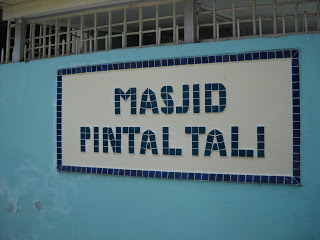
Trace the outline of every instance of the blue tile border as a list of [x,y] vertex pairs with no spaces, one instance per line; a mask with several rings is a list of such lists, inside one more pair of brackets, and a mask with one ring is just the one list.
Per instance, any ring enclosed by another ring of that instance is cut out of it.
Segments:
[[[120,176],[128,176],[148,178],[179,179],[187,180],[210,181],[236,182],[249,183],[278,184],[297,185],[301,185],[301,150],[301,135],[300,98],[300,81],[299,58],[299,50],[295,49],[286,49],[282,50],[253,52],[248,52],[236,54],[228,54],[209,56],[186,57],[171,59],[158,59],[145,61],[127,62],[95,65],[61,69],[57,70],[57,101],[56,114],[57,164],[57,172],[63,172],[88,173],[92,174]],[[238,174],[223,174],[205,173],[183,172],[173,172],[149,170],[143,170],[121,169],[74,166],[63,165],[62,152],[62,78],[64,75],[77,74],[100,71],[111,71],[142,68],[151,68],[172,66],[217,63],[258,60],[292,58],[292,94],[293,116],[293,177],[283,176],[250,175]]]

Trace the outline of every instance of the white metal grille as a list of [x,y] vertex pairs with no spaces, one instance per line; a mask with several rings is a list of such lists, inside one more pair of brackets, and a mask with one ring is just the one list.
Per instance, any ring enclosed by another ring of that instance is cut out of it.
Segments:
[[277,36],[304,33],[308,33],[319,32],[320,28],[320,15],[319,17],[320,5],[319,0],[240,0],[226,0],[222,1],[210,0],[198,0],[198,20],[197,41],[247,38],[252,37]]
[[[184,27],[190,15],[185,13],[184,2],[189,0],[166,0],[166,1],[147,3],[77,13],[42,19],[37,19],[27,22],[26,44],[24,48],[24,60],[27,61],[35,59],[46,58],[75,54],[88,53],[96,51],[107,51],[112,49],[163,45],[184,43],[184,34],[196,28],[197,37],[196,42],[249,38],[268,37],[320,32],[320,0],[197,0],[198,7],[196,17],[197,24]],[[13,57],[14,35],[15,22],[8,22],[7,47],[1,51],[1,64],[11,62]]]
[[30,60],[40,58],[46,58],[54,56],[62,56],[72,54],[88,53],[95,51],[103,51],[120,48],[141,47],[148,45],[155,46],[183,42],[183,16],[183,1],[172,1],[168,2],[163,2],[125,7],[101,10],[75,14],[67,16],[37,20],[28,23],[28,31],[25,60]]

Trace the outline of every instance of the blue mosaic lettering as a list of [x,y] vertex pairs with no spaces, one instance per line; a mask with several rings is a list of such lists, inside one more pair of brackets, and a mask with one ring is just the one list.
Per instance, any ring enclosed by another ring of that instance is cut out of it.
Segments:
[[264,126],[257,126],[257,152],[258,158],[264,158],[265,156],[265,135]]
[[234,157],[253,157],[254,150],[244,149],[239,149],[239,139],[238,141],[239,130],[238,126],[232,126],[231,129],[231,156]]
[[121,127],[116,127],[116,137],[114,136],[113,131],[111,127],[104,127],[103,130],[103,151],[104,153],[108,153],[108,141],[109,139],[114,153],[121,153]]
[[183,113],[187,113],[189,108],[189,85],[184,85],[182,86],[183,94],[183,102],[182,106],[177,106],[176,109],[176,113],[179,114]]
[[167,107],[161,107],[161,111],[166,114],[172,114],[174,111],[174,101],[173,101],[171,96],[172,95],[168,94],[173,92],[173,90],[172,86],[165,86],[161,88],[161,97],[163,100],[166,106]]
[[141,143],[140,154],[145,154],[146,150],[147,149],[151,149],[153,154],[157,155],[158,153],[156,139],[154,132],[152,130],[148,129],[143,133]]
[[199,134],[205,134],[206,128],[204,127],[185,127],[185,133],[187,134],[191,134],[192,136],[192,155],[194,156],[198,156],[199,154]]
[[136,114],[136,88],[130,88],[125,94],[120,88],[116,88],[115,91],[115,113],[116,115],[121,113],[120,104],[120,97],[121,97],[125,100],[127,100],[130,96],[131,98],[131,114]]
[[90,128],[88,127],[80,127],[80,144],[81,152],[86,152],[86,140],[90,139]]
[[[220,156],[227,156],[224,140],[223,136],[221,132],[215,129],[214,129],[210,131],[207,137],[206,145],[205,149],[204,156],[210,156],[213,149],[214,150],[219,150]],[[216,135],[217,143],[213,143],[214,139],[214,138]]]
[[[225,109],[226,105],[226,91],[224,85],[220,83],[207,83],[209,84],[205,84],[205,112],[209,113],[216,112],[221,112]],[[212,91],[219,91],[219,104],[217,105],[212,105]]]
[[169,145],[169,127],[163,127],[163,155],[182,155],[182,149],[180,148],[170,148]]
[[[151,108],[154,114],[158,114],[159,113],[157,103],[156,96],[154,92],[151,89],[147,88],[143,93],[141,98],[140,113],[141,114],[145,114],[145,110],[148,108]],[[148,101],[148,100],[148,95],[150,99],[150,101]]]
[[99,127],[94,127],[94,152],[99,152]]
[[128,133],[128,150],[130,154],[133,154],[134,152],[134,137],[135,133],[140,133],[140,127],[123,127],[122,130],[123,133]]
[[199,84],[193,84],[193,109],[194,113],[200,113],[200,91]]

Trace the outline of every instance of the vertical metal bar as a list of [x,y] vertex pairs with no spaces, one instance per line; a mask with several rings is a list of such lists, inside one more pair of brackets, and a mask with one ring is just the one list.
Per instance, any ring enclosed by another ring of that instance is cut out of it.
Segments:
[[156,6],[156,44],[159,45],[158,39],[159,41],[159,35],[158,37],[159,33],[159,7],[157,3]]
[[237,36],[239,40],[240,38],[240,21],[241,20],[237,19]]
[[26,62],[27,56],[27,47],[25,44],[24,49],[24,62]]
[[256,35],[256,1],[254,0],[252,0],[252,18],[253,26],[252,24],[253,30],[253,35]]
[[108,40],[109,44],[109,48],[107,49],[111,50],[112,48],[112,25],[111,27],[112,23],[112,11],[109,11],[109,20],[108,31],[108,35],[109,39]]
[[260,15],[259,17],[259,34],[262,39],[262,20]]
[[29,51],[29,61],[31,58],[31,48],[32,36],[31,38],[32,34],[32,25],[30,22],[29,27],[30,25],[29,30],[29,39],[28,43]]
[[125,34],[123,31],[121,37],[122,35],[122,48],[124,48],[125,44]]
[[65,39],[63,39],[62,44],[62,56],[64,56],[65,50]]
[[173,42],[176,42],[176,2],[171,3],[173,4],[173,14],[172,12],[173,16],[173,26],[172,24],[173,28]]
[[307,11],[304,11],[304,21],[305,33],[308,33],[308,29],[307,18]]
[[237,36],[236,35],[236,13],[235,4],[235,0],[232,0],[232,23],[233,37]]
[[295,25],[295,32],[298,32],[298,1],[296,0],[294,2],[294,11]]
[[4,60],[4,48],[2,48],[1,51],[1,64],[3,64]]
[[48,58],[52,57],[51,56],[51,40],[49,40],[49,46],[48,50],[49,48],[48,54]]
[[216,22],[217,28],[216,26],[217,32],[217,41],[219,41],[219,21]]
[[158,47],[161,43],[161,27],[159,27],[158,30],[159,31],[158,34],[157,45]]
[[178,25],[174,28],[176,28],[176,44],[179,44],[179,26]]
[[317,30],[320,31],[320,0],[317,0]]
[[97,45],[98,47],[97,42],[97,15],[95,11],[94,16],[94,51],[97,51],[98,50]]
[[89,45],[89,50],[91,54],[92,52],[92,37],[90,34]]
[[55,56],[58,56],[58,22],[56,17],[55,22]]
[[8,63],[10,58],[10,50],[11,34],[11,21],[8,21],[7,28],[7,32],[6,47],[6,58],[5,62]]
[[84,17],[83,15],[79,16],[81,17],[80,26],[80,53],[84,52],[83,51],[83,31]]
[[126,48],[127,46],[127,8],[124,8],[124,15],[123,22],[124,20],[123,25],[123,41],[122,48]]
[[284,36],[285,34],[285,30],[286,32],[285,27],[285,17],[283,14],[282,19],[282,30]]
[[105,37],[105,50],[108,51],[108,34],[106,34]]
[[35,36],[35,25],[33,22],[31,25],[32,30],[30,31],[32,31],[31,36],[31,59],[34,59],[35,55],[35,38],[34,40]]
[[78,38],[76,38],[75,47],[76,52],[75,50],[75,52],[77,56],[79,52],[78,51]]
[[197,28],[195,29],[197,29],[196,34],[197,32],[197,39],[196,37],[197,42],[199,42],[200,36],[199,37],[200,33],[200,29],[199,24],[197,24]]
[[[40,25],[39,36],[39,51],[38,58],[41,58],[41,49],[43,52],[43,48],[42,46],[42,50],[40,46],[42,45],[43,41],[43,25]],[[42,39],[41,37],[42,35]]]
[[67,55],[71,54],[70,53],[70,17],[68,17],[67,33],[67,45],[66,50],[67,48]]
[[43,58],[47,57],[46,56],[46,32],[47,26],[46,28],[46,23],[44,20],[43,27],[43,51],[42,49],[43,54]]
[[139,7],[139,47],[142,47],[143,41],[143,33],[142,35],[143,27],[142,19],[143,15],[143,8],[141,7]]
[[184,0],[184,42],[187,43],[192,43],[196,42],[197,35],[196,31],[197,29],[197,1],[195,0]]
[[216,0],[212,0],[212,14],[213,18],[212,16],[213,22],[213,39],[216,39],[217,36],[216,31],[217,33],[216,28]]
[[273,0],[273,33],[276,34],[277,32],[277,7],[276,0]]
[[[17,19],[15,23],[15,27],[14,32],[15,30],[14,39],[14,46],[12,56],[12,62],[18,62],[23,61],[24,55],[24,47],[26,43],[26,21],[22,19]],[[39,38],[39,44],[41,40],[41,39],[40,35]],[[39,54],[41,50],[41,49],[39,46]]]
[[[50,26],[49,29],[49,39],[50,45],[51,43],[51,39],[52,31],[52,26]],[[50,51],[50,57],[51,55],[51,45],[50,46],[48,49],[48,56]]]

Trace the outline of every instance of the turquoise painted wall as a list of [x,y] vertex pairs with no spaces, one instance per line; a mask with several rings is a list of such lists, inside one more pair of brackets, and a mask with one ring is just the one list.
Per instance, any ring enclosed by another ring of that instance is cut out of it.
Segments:
[[[118,50],[96,53],[4,65],[0,66],[0,239],[185,239],[320,239],[320,162],[319,151],[320,121],[319,93],[320,85],[320,34],[277,38],[245,40],[138,49]],[[56,98],[56,71],[60,68],[92,64],[130,61],[183,56],[191,56],[274,49],[295,48],[300,49],[302,128],[302,187],[293,186],[169,180],[59,173],[56,170],[55,114]],[[38,212],[34,202],[40,202],[41,208]]]

